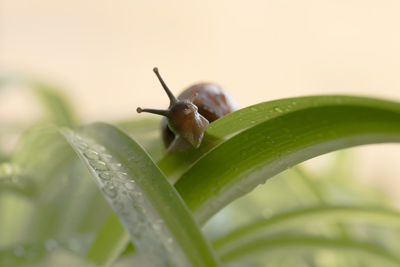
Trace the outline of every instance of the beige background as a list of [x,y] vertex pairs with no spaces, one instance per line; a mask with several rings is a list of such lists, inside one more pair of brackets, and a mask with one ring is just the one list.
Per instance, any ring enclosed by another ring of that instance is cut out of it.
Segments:
[[[400,100],[400,0],[347,0],[219,1],[108,1],[0,0],[0,68],[4,71],[32,74],[62,85],[86,121],[115,119],[133,116],[138,105],[159,108],[165,107],[168,101],[151,70],[153,66],[158,66],[167,83],[176,93],[193,82],[206,80],[218,82],[230,91],[241,107],[266,100],[299,95],[338,93],[370,95]],[[362,170],[359,175],[363,180],[372,180],[395,193],[393,188],[400,188],[399,146],[387,145],[355,149],[359,153],[357,169]],[[25,119],[35,112],[35,106],[24,105],[31,102],[29,97],[4,93],[0,101],[0,120],[19,115]]]

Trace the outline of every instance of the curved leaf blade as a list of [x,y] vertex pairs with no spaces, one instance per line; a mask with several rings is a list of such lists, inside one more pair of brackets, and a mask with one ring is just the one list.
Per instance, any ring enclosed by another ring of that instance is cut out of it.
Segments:
[[116,214],[112,213],[98,233],[95,240],[92,244],[87,253],[86,258],[99,266],[108,266],[114,262],[123,251],[127,245],[129,241],[129,235],[121,225]]
[[66,97],[62,93],[62,92],[51,86],[47,84],[41,82],[33,81],[30,86],[33,88],[37,97],[40,101],[46,112],[46,114],[49,120],[50,121],[59,126],[63,126],[72,127],[78,125],[78,120],[74,110],[73,109],[71,104]]
[[263,254],[280,249],[288,253],[288,249],[292,249],[296,251],[300,251],[305,249],[314,250],[323,248],[332,249],[337,249],[341,251],[350,251],[359,252],[366,256],[374,257],[382,261],[382,263],[388,264],[396,266],[400,266],[400,258],[397,256],[392,254],[379,246],[373,244],[351,240],[306,236],[278,236],[271,238],[259,238],[243,245],[239,248],[228,252],[225,254],[221,255],[221,259],[225,262],[231,262],[258,252],[262,252]]
[[286,226],[295,224],[298,225],[316,220],[319,221],[323,221],[331,219],[342,222],[348,220],[361,220],[367,222],[375,222],[385,224],[391,224],[396,227],[400,222],[400,212],[380,207],[337,206],[317,205],[319,206],[308,207],[280,213],[265,219],[260,219],[241,227],[214,241],[213,244],[219,253],[222,253],[239,247],[243,244],[261,236],[268,236],[278,229],[282,229]]
[[135,118],[118,122],[116,126],[123,130],[127,133],[135,140],[142,145],[155,161],[159,159],[163,156],[165,151],[160,132],[160,119],[158,118],[148,117],[144,116],[144,118]]
[[11,162],[6,162],[4,163],[0,163],[0,194],[4,189],[5,191],[9,190],[26,196],[30,196],[34,195],[36,190],[36,186],[32,180],[32,178],[22,172],[20,167],[18,164]]
[[92,174],[97,184],[112,207],[116,212],[123,225],[130,235],[137,252],[145,255],[154,266],[169,264],[176,266],[218,266],[217,261],[209,245],[202,235],[184,203],[174,189],[168,182],[162,173],[156,166],[148,155],[139,145],[123,132],[112,126],[101,123],[96,123],[84,127],[78,134],[71,131],[63,130],[65,136]]
[[178,191],[199,222],[203,223],[220,209],[235,199],[245,194],[274,175],[294,165],[319,155],[333,151],[358,145],[389,142],[400,142],[400,104],[393,102],[369,98],[344,96],[316,96],[288,99],[263,103],[238,111],[216,121],[214,126],[207,133],[222,141],[194,163],[190,161],[179,168],[186,170],[175,185]]

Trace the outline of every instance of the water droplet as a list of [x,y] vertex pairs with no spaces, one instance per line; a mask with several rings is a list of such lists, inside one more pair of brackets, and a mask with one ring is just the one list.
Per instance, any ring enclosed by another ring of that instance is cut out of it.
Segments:
[[167,239],[167,242],[168,244],[172,244],[174,240],[172,239],[174,238],[170,237]]
[[254,107],[249,108],[253,111],[258,111],[258,109]]
[[75,142],[76,145],[79,149],[84,150],[88,148],[88,145],[85,143],[80,142],[76,141]]
[[135,181],[131,180],[130,181],[125,183],[124,186],[125,188],[129,190],[133,190],[135,187]]
[[110,160],[112,157],[112,155],[108,154],[103,154],[101,155],[102,159],[104,159],[106,161]]
[[115,163],[111,165],[113,166],[111,167],[118,168],[119,168],[123,165],[120,163]]
[[107,167],[105,162],[101,161],[94,160],[90,160],[89,163],[95,170],[100,171],[107,171],[108,169],[108,167]]
[[249,122],[252,124],[255,124],[257,122],[253,120]]
[[116,187],[111,183],[106,183],[103,188],[103,192],[107,195],[112,198],[116,197],[118,193]]
[[8,176],[12,174],[13,173],[13,169],[14,169],[12,165],[9,163],[5,163],[0,165],[1,173],[5,175],[6,176]]
[[104,180],[110,180],[112,178],[113,174],[111,172],[107,171],[103,172],[101,172],[99,173],[99,177]]
[[83,137],[77,134],[75,134],[75,138],[82,141],[85,139]]
[[281,113],[284,111],[282,109],[278,107],[274,107],[273,110],[277,112]]
[[131,191],[129,194],[130,198],[135,201],[137,202],[141,202],[143,200],[142,197],[142,193],[139,191]]
[[118,176],[123,179],[128,179],[128,173],[124,172],[119,172]]
[[161,219],[157,220],[153,223],[153,226],[154,230],[158,231],[161,230],[164,224],[164,221]]
[[97,152],[90,150],[85,150],[83,153],[86,158],[94,160],[99,160],[100,158],[99,154]]
[[105,147],[101,145],[96,144],[92,146],[92,150],[93,149],[96,151],[101,152],[105,151]]

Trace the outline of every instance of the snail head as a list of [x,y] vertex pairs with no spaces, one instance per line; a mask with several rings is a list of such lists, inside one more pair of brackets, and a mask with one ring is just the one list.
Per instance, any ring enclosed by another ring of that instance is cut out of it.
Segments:
[[157,76],[160,82],[168,96],[170,100],[170,104],[168,110],[148,109],[143,109],[139,107],[137,109],[137,113],[146,112],[156,114],[164,116],[168,118],[168,125],[172,132],[179,136],[183,137],[184,139],[195,147],[199,147],[205,132],[209,124],[208,120],[201,115],[198,111],[198,107],[191,102],[193,101],[189,99],[181,100],[177,99],[166,85],[159,73],[157,68],[154,68],[153,70]]

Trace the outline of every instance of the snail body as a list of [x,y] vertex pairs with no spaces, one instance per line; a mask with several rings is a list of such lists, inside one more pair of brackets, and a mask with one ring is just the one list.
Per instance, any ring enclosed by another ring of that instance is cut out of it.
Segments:
[[201,83],[193,85],[186,89],[176,98],[165,84],[159,73],[157,68],[152,69],[160,81],[170,100],[170,104],[167,110],[145,109],[137,108],[137,113],[146,112],[164,116],[161,122],[161,128],[163,141],[168,151],[182,151],[186,149],[191,145],[196,148],[200,145],[205,131],[210,123],[232,112],[237,108],[235,102],[228,92],[216,84],[210,83]]

